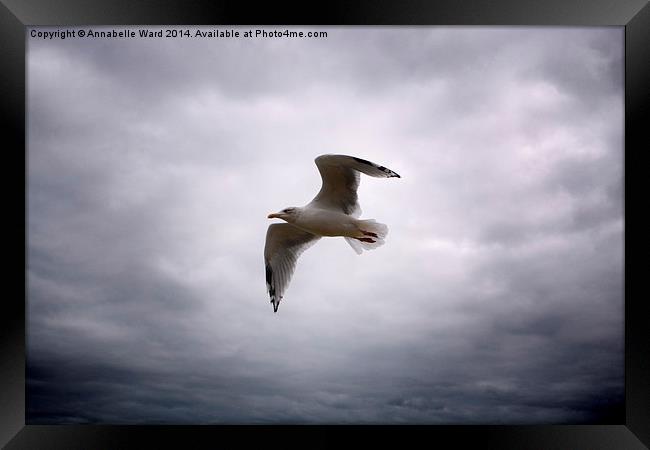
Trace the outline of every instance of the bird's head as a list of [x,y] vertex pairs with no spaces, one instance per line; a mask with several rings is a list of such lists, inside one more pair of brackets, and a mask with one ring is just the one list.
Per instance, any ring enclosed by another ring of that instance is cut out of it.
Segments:
[[284,220],[288,222],[294,222],[300,212],[300,208],[296,207],[288,207],[276,213],[272,213],[267,216],[269,219],[274,218],[278,218]]

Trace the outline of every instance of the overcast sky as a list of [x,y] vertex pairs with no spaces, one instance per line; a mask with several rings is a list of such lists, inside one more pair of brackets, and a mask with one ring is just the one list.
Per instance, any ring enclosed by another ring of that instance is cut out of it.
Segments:
[[[327,38],[28,39],[28,423],[584,423],[611,419],[623,406],[623,28],[362,27],[303,29],[328,31]],[[277,315],[269,302],[264,277],[263,248],[269,212],[309,202],[321,186],[314,158],[328,152],[362,157],[398,172],[402,179],[362,178],[359,194],[363,215],[389,225],[386,245],[358,257],[342,238],[325,238],[302,255]]]

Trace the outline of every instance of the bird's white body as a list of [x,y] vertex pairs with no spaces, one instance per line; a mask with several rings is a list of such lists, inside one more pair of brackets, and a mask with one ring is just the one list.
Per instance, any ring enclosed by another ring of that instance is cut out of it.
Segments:
[[303,230],[319,236],[327,236],[332,237],[336,236],[349,237],[357,237],[360,235],[359,226],[360,221],[346,214],[330,210],[315,208],[299,208],[297,214],[293,217],[288,218],[286,221]]

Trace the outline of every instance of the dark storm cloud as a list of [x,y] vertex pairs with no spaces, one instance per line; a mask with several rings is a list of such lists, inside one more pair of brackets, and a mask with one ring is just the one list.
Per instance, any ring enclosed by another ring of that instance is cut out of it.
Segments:
[[[584,423],[618,418],[623,396],[622,29],[364,28],[329,28],[327,40],[29,40],[28,88],[28,418],[31,423]],[[386,246],[358,257],[340,240],[324,239],[303,255],[279,312],[274,316],[265,295],[262,251],[268,212],[308,202],[321,186],[313,157],[326,152],[351,154],[388,166],[404,177],[397,182],[363,178],[359,193],[364,216],[386,222],[391,229]]]

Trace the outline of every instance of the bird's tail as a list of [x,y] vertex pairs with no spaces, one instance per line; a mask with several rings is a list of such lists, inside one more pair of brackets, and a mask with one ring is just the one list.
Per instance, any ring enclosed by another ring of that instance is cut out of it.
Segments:
[[365,250],[369,250],[377,248],[385,243],[385,238],[388,233],[388,229],[387,225],[378,222],[373,219],[369,219],[367,220],[357,220],[358,234],[354,237],[344,237],[350,246],[354,249],[357,254],[361,254]]

